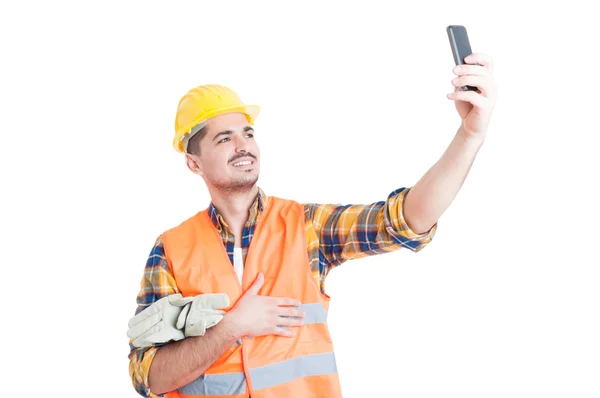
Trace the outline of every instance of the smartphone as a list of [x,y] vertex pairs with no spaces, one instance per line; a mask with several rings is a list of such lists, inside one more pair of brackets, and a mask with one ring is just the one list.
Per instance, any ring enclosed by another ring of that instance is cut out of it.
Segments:
[[[465,64],[464,58],[471,54],[472,52],[467,32],[465,27],[461,25],[450,25],[446,28],[456,66],[457,65]],[[464,91],[477,91],[477,88],[473,86],[463,86],[460,88]]]

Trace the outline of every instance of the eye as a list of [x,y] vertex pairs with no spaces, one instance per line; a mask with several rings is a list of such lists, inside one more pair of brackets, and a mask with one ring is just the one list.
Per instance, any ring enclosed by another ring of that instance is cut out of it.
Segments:
[[228,137],[226,137],[218,141],[219,144],[229,141],[231,139]]
[[248,132],[247,137],[251,138],[254,138],[254,134],[252,133],[249,133]]

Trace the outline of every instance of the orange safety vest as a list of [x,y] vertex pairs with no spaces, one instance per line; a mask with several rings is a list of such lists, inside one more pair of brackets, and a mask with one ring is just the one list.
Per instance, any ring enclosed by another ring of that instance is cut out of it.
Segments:
[[329,300],[321,293],[311,273],[306,244],[304,206],[292,201],[270,197],[258,222],[247,254],[241,286],[226,251],[219,233],[212,222],[206,209],[163,234],[164,248],[168,263],[183,297],[207,293],[227,293],[231,303],[229,311],[262,271],[265,283],[258,294],[267,296],[288,297],[300,300],[302,309],[306,312],[303,326],[296,328],[296,337],[265,336],[255,337],[243,337],[233,345],[199,378],[175,391],[168,393],[166,397],[250,397],[254,398],[289,397],[342,397],[332,342],[326,322]]

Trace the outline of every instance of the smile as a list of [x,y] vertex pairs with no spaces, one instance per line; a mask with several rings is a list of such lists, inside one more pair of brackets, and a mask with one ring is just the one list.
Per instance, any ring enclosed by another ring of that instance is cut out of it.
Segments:
[[242,160],[244,161],[240,161],[233,164],[234,167],[241,167],[251,165],[255,162],[254,161],[248,160]]

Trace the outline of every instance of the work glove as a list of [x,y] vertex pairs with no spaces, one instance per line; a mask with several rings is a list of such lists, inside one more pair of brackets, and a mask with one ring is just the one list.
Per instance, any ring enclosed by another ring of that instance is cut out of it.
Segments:
[[195,297],[189,297],[183,298],[182,294],[173,294],[160,299],[130,319],[128,326],[127,336],[131,339],[134,347],[144,347],[159,343],[165,343],[172,340],[182,340],[185,336],[181,325],[185,325],[185,317],[181,320],[182,309],[190,306]]
[[229,300],[227,295],[223,293],[216,293],[212,294],[203,294],[192,297],[183,298],[181,294],[170,295],[157,301],[129,320],[129,329],[127,334],[135,347],[144,347],[159,343],[165,343],[169,341],[177,341],[192,336],[203,336],[208,328],[216,325],[223,317],[224,312],[217,309],[229,306]]
[[[229,307],[229,300],[227,295],[223,293],[210,293],[196,296],[191,303],[183,309],[182,314],[185,319],[185,336],[203,336],[208,328],[212,327],[222,320],[225,312],[219,309]],[[178,320],[182,322],[182,316]]]

